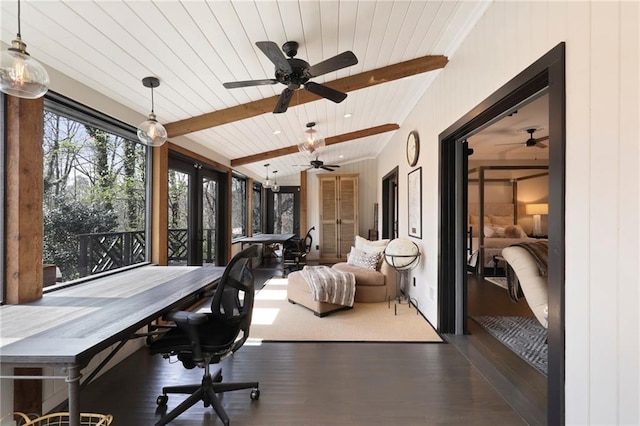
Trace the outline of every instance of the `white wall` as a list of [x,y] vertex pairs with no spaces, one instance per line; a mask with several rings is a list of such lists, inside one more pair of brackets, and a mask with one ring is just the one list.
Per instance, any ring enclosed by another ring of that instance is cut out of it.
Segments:
[[[639,100],[639,2],[534,2],[494,2],[463,43],[378,159],[378,181],[389,170],[389,164],[399,164],[400,183],[404,189],[409,168],[404,158],[405,139],[410,130],[418,129],[421,139],[421,154],[418,166],[423,167],[423,240],[417,240],[424,253],[420,267],[413,271],[418,283],[411,296],[417,298],[424,313],[434,324],[437,319],[436,299],[431,296],[437,286],[438,190],[438,134],[561,41],[566,41],[567,154],[566,159],[566,318],[566,424],[640,424],[640,343],[638,251],[639,229],[640,161],[638,136]],[[406,237],[406,191],[400,188],[400,235]],[[382,190],[378,182],[378,198]]]

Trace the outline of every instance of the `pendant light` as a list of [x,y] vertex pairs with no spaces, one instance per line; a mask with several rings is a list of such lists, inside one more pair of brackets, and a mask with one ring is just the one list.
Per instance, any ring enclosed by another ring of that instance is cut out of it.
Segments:
[[140,141],[144,144],[151,147],[158,147],[164,144],[167,139],[167,132],[163,125],[157,121],[154,111],[154,104],[153,89],[161,84],[157,77],[146,77],[141,81],[145,87],[151,88],[151,112],[149,115],[147,120],[138,126],[137,134]]
[[268,169],[269,165],[268,163],[264,165],[266,169],[266,173],[264,182],[263,183],[263,188],[267,189],[271,187],[272,185],[272,183],[269,178]]
[[325,142],[324,138],[320,138],[316,130],[312,128],[317,124],[314,122],[310,122],[306,124],[307,130],[303,133],[305,133],[303,140],[298,146],[299,151],[308,155],[312,154],[325,146]]
[[274,192],[279,192],[280,188],[280,187],[277,183],[277,179],[276,177],[277,171],[273,171],[274,179],[273,183],[271,187],[271,190]]
[[12,46],[3,52],[0,57],[0,91],[15,97],[29,99],[36,99],[42,97],[48,90],[50,81],[48,73],[42,65],[36,60],[32,58],[26,50],[26,45],[21,38],[21,13],[20,0],[18,0],[18,31],[16,37],[12,42]]

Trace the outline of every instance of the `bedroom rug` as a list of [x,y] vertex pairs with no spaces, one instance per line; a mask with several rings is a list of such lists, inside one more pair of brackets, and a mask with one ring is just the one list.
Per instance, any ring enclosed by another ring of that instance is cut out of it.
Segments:
[[501,342],[538,370],[547,376],[548,348],[545,342],[547,337],[547,331],[535,318],[531,317],[497,316],[476,316],[472,318],[476,321],[492,335]]
[[508,289],[506,277],[484,277],[485,280],[500,287],[504,289]]
[[430,324],[413,307],[406,304],[397,307],[397,315],[394,315],[394,304],[389,308],[387,303],[355,303],[353,309],[334,312],[323,318],[316,317],[314,313],[302,306],[289,303],[287,297],[287,278],[271,278],[256,295],[248,344],[263,341],[278,341],[375,342],[442,342],[441,338]]

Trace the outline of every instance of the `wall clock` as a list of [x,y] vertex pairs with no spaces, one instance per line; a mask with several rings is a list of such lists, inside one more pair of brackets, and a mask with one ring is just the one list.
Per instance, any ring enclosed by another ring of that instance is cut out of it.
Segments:
[[418,132],[414,130],[409,133],[407,140],[406,151],[408,164],[412,167],[416,165],[419,157],[420,145]]

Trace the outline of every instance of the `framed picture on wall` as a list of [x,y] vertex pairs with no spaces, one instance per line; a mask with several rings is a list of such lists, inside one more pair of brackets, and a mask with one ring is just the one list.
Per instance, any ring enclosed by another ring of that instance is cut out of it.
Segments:
[[421,228],[422,222],[422,204],[421,200],[422,196],[421,181],[422,183],[421,174],[421,167],[420,167],[408,173],[408,235],[412,237],[422,238],[422,232]]

